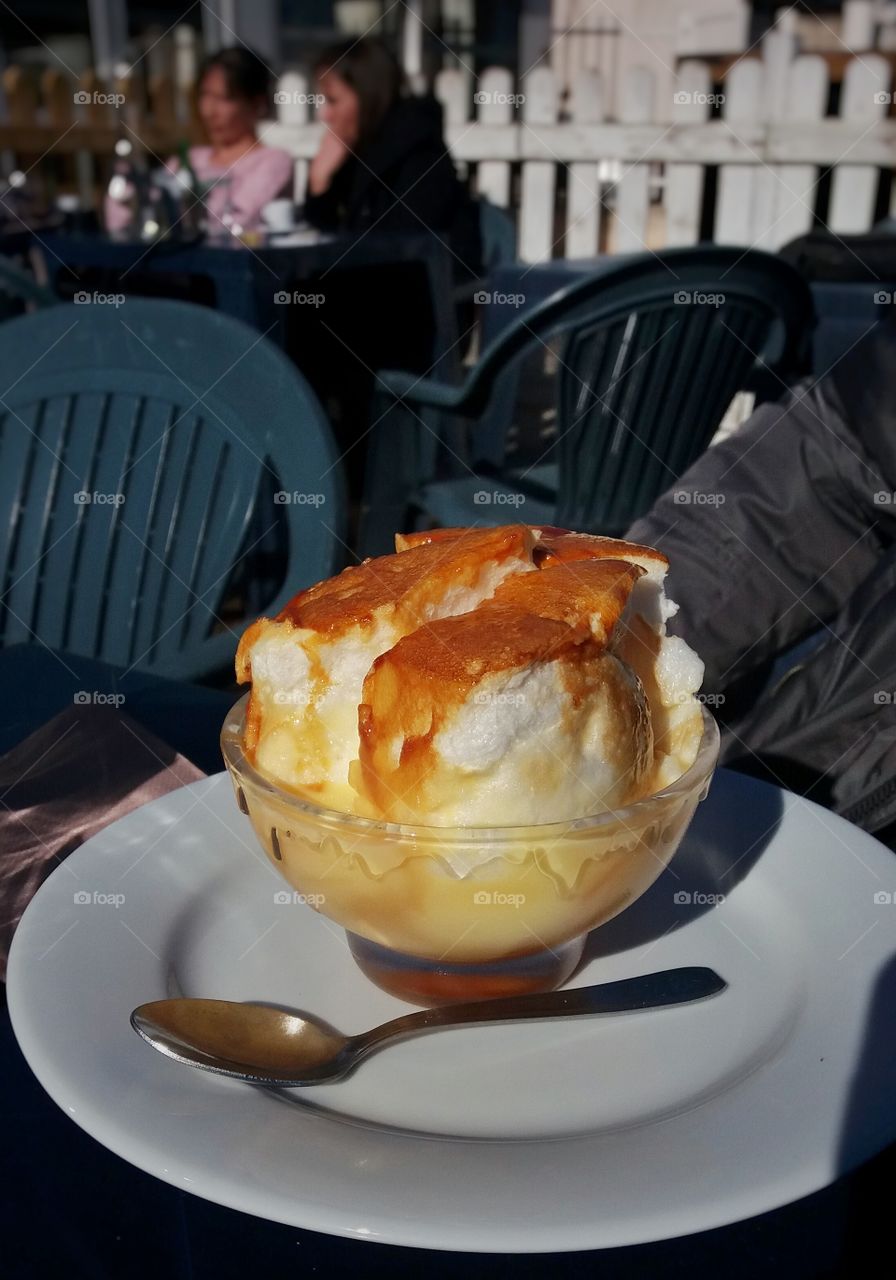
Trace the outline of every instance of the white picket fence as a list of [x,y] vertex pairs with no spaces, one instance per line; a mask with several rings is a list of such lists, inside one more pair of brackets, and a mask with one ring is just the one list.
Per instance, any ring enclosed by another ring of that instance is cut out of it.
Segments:
[[[506,69],[492,67],[474,82],[459,69],[442,71],[435,89],[445,108],[446,138],[456,163],[473,175],[476,189],[499,205],[517,211],[520,256],[529,262],[692,243],[699,237],[706,168],[718,166],[712,236],[720,243],[752,244],[772,250],[811,227],[820,170],[833,167],[827,221],[833,232],[867,231],[872,222],[880,172],[896,165],[896,119],[890,119],[891,73],[889,60],[874,52],[856,54],[846,65],[837,117],[825,117],[829,88],[828,64],[821,55],[799,55],[793,32],[782,27],[732,67],[721,86],[721,109],[716,111],[708,63],[694,59],[680,63],[673,89],[648,66],[631,67],[624,76],[614,118],[609,117],[598,72],[580,71],[563,103],[553,71],[539,65],[517,86]],[[296,191],[303,192],[308,162],[318,147],[321,126],[315,122],[311,88],[296,72],[282,76],[277,95],[277,119],[264,125],[265,141],[287,149],[297,158]]]

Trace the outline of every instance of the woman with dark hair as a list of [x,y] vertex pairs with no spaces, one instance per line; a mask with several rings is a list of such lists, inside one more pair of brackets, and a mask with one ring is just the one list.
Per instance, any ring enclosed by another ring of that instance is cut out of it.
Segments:
[[[271,77],[268,68],[257,55],[244,46],[234,46],[208,56],[201,65],[198,80],[198,110],[209,144],[190,147],[187,153],[190,169],[206,191],[203,200],[212,227],[244,230],[258,223],[262,208],[272,200],[291,191],[294,164],[288,152],[263,145],[257,138],[257,124],[267,113],[270,100]],[[122,216],[126,218],[128,212],[107,199],[105,220],[108,230],[117,230]],[[175,174],[183,167],[181,158],[171,158],[165,166]]]
[[[441,108],[435,98],[410,95],[402,67],[380,39],[364,38],[336,44],[323,52],[315,64],[316,90],[324,98],[319,114],[325,127],[319,148],[310,165],[304,211],[305,219],[322,230],[362,235],[366,232],[407,235],[431,233],[449,249],[456,281],[464,284],[479,276],[481,252],[476,206],[457,176],[443,138]],[[423,263],[405,262],[384,266],[352,267],[330,270],[313,285],[326,298],[321,312],[312,317],[291,308],[292,337],[302,368],[326,406],[340,446],[352,496],[359,499],[363,482],[365,439],[377,370],[398,368],[424,374],[433,364],[436,331],[434,308],[455,306],[451,298],[433,298]]]
[[305,210],[307,220],[322,229],[361,232],[375,227],[380,232],[431,230],[444,237],[456,256],[457,273],[462,279],[478,275],[481,255],[476,208],[456,173],[443,139],[441,107],[434,98],[409,95],[401,65],[382,42],[373,37],[336,44],[323,52],[315,64],[317,87],[325,102],[319,112],[325,128],[319,150],[310,165]]

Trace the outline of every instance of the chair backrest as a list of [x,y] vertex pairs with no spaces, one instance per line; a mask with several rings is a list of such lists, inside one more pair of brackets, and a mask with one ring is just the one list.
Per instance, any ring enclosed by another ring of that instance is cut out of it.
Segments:
[[484,196],[480,196],[477,201],[479,216],[479,225],[483,268],[486,273],[498,266],[515,260],[517,255],[516,231],[513,219],[504,209],[494,204]]
[[316,397],[291,362],[255,330],[208,309],[182,302],[137,299],[107,302],[56,307],[0,324],[0,641],[5,644],[37,639],[48,646],[184,679],[199,677],[232,661],[243,624],[220,621],[224,593],[251,531],[286,519],[288,569],[280,596],[266,605],[275,613],[298,589],[332,573],[338,564],[345,512],[344,483],[334,440]]
[[770,254],[737,247],[699,246],[634,256],[558,292],[533,311],[521,314],[484,352],[470,379],[466,410],[479,415],[472,432],[473,461],[499,468],[504,464],[516,376],[522,357],[547,347],[556,352],[556,439],[545,447],[543,461],[559,463],[557,524],[619,533],[650,506],[707,446],[733,396],[758,378],[803,369],[814,317],[810,289],[795,270]]
[[5,254],[0,254],[0,320],[21,314],[23,308],[15,304],[24,302],[36,307],[46,307],[58,304],[59,300],[48,286],[38,283],[33,274]]

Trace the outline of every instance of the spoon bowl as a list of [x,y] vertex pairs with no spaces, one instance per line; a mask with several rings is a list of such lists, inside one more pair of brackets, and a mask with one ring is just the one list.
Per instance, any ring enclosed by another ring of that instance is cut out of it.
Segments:
[[334,1082],[346,1077],[365,1056],[387,1044],[435,1029],[482,1023],[623,1013],[703,1000],[724,990],[727,984],[711,969],[694,965],[593,986],[443,1006],[403,1015],[363,1033],[346,1037],[310,1015],[300,1016],[272,1006],[207,999],[179,998],[143,1003],[132,1012],[130,1022],[135,1031],[155,1049],[181,1063],[254,1083],[291,1087]]

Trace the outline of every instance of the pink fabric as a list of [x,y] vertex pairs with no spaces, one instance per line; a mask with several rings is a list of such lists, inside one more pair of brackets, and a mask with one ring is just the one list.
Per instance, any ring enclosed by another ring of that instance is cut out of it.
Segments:
[[[233,219],[245,230],[258,225],[262,208],[273,199],[292,194],[293,162],[289,152],[259,144],[226,169],[212,164],[212,149],[208,146],[194,146],[189,149],[190,162],[198,179],[204,183],[213,181],[217,178],[226,179],[208,193],[205,200],[213,230],[225,230],[220,220],[229,204]],[[119,231],[127,224],[128,210],[107,196],[104,202],[104,218],[107,231]],[[170,157],[165,166],[174,173],[180,168],[178,157]]]
[[[0,759],[0,977],[5,981],[8,953],[13,934],[27,904],[45,879],[75,849],[91,835],[141,805],[206,775],[199,769],[117,708],[94,704],[68,707]],[[72,875],[73,892],[79,887]]]

